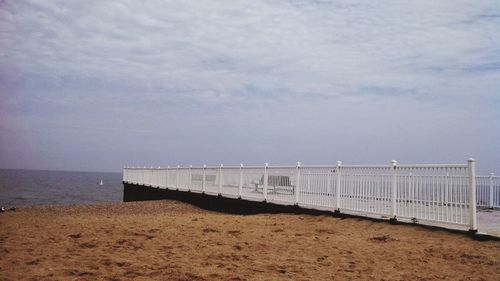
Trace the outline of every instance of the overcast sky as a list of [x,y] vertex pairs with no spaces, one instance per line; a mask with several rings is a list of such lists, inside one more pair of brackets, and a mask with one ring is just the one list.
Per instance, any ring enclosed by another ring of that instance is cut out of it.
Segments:
[[339,160],[352,164],[389,164],[392,158],[401,163],[465,163],[468,157],[476,157],[480,173],[500,172],[500,1],[200,1],[136,1],[0,0],[0,167],[92,171],[119,171],[123,165],[232,164],[292,164],[298,161],[308,164],[330,164]]

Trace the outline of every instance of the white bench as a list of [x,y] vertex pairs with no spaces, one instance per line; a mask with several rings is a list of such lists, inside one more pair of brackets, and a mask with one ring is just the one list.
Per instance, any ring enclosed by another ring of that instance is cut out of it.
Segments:
[[[294,194],[295,190],[295,186],[294,185],[293,186],[291,181],[290,176],[284,175],[268,175],[268,179],[267,183],[268,187],[272,187],[272,192],[276,193],[280,192],[284,192]],[[259,191],[258,190],[263,188],[264,180],[264,176],[262,176],[260,180],[260,181],[255,183],[255,191]]]

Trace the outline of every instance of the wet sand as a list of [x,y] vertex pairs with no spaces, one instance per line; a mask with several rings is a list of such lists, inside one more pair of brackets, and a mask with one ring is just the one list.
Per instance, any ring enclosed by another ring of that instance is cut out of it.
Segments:
[[73,280],[125,280],[129,279],[148,280],[274,280],[279,279],[314,280],[500,280],[500,241],[478,241],[462,234],[408,225],[392,225],[388,223],[357,218],[340,218],[324,215],[281,214],[233,215],[204,210],[185,203],[164,200],[157,201],[77,206],[54,206],[21,208],[16,211],[0,214],[0,280]]

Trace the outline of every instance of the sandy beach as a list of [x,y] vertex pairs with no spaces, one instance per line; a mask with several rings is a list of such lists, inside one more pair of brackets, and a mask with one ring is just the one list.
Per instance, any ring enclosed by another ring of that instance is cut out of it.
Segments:
[[44,206],[19,208],[16,212],[0,213],[0,280],[125,280],[129,279],[148,280],[286,280],[488,280],[500,280],[500,241],[479,241],[462,234],[410,225],[392,225],[388,223],[357,218],[338,218],[326,215],[276,214],[234,215],[204,210],[186,203],[163,200],[157,201],[71,206]]

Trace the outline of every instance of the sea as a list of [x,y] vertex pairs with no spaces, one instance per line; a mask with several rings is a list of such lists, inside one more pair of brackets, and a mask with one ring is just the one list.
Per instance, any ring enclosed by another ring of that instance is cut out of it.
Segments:
[[[89,204],[105,202],[118,202],[122,201],[123,196],[122,173],[116,173],[86,172],[62,171],[21,170],[9,169],[0,169],[0,206],[8,208],[10,207],[40,205],[60,205],[83,204]],[[102,179],[103,185],[99,185]]]

